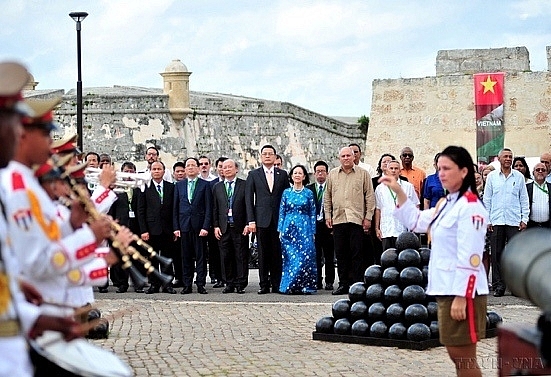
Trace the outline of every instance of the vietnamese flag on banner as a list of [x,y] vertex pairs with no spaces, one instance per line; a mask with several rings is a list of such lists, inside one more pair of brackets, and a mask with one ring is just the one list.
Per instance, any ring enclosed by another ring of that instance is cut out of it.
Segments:
[[476,118],[477,132],[477,157],[487,157],[488,163],[497,155],[504,145],[504,114],[503,110],[504,96],[504,73],[481,73],[474,75],[474,87]]

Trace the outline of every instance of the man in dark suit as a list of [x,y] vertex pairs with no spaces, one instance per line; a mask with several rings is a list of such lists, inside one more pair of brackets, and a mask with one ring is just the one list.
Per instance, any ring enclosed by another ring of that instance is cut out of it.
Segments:
[[[158,252],[163,256],[173,259],[175,251],[175,240],[172,226],[173,210],[174,184],[162,179],[165,172],[165,166],[161,161],[156,161],[151,164],[151,182],[139,196],[138,201],[138,220],[141,231],[141,239],[149,244]],[[159,281],[150,281],[151,285],[146,292],[147,294],[158,293],[160,288]],[[176,293],[171,283],[163,288],[163,292],[172,294]],[[173,266],[163,266],[163,273],[173,275]],[[158,268],[158,263],[152,261],[153,266]]]
[[213,224],[215,237],[220,241],[219,245],[221,256],[221,265],[222,277],[227,284],[222,293],[231,293],[235,291],[240,294],[245,292],[245,288],[248,283],[248,236],[249,231],[247,221],[245,199],[245,181],[236,177],[238,166],[234,160],[228,159],[223,162],[223,172],[225,180],[216,184],[213,189]]
[[[213,288],[222,288],[226,285],[222,275],[221,258],[219,246],[219,241],[215,236],[213,228],[211,228],[207,237],[209,271],[209,275],[213,284]],[[219,182],[224,182],[224,175],[222,167],[224,161],[227,160],[227,157],[220,157],[216,160],[215,165],[218,177],[209,181],[212,189]]]
[[[117,199],[108,211],[108,215],[118,222],[118,224],[129,227],[130,218],[129,217],[129,200],[127,192],[117,192]],[[118,287],[115,293],[123,293],[128,290],[129,280],[129,275],[127,271],[122,268],[122,261],[118,261],[115,265],[111,266],[109,274],[114,286]]]
[[177,183],[175,187],[174,199],[173,227],[175,236],[182,236],[183,284],[182,294],[192,293],[192,286],[194,271],[197,272],[196,281],[198,294],[208,294],[205,288],[206,280],[206,261],[205,256],[206,238],[212,222],[212,190],[209,182],[199,178],[199,161],[195,158],[188,158],[184,161],[187,178]]
[[313,192],[316,206],[316,230],[315,241],[317,269],[317,286],[318,290],[323,288],[323,279],[322,268],[325,264],[325,290],[333,290],[333,286],[335,277],[334,252],[334,247],[332,230],[328,228],[325,222],[325,215],[323,205],[323,197],[325,190],[328,171],[328,166],[326,162],[322,161],[317,161],[314,166],[314,173],[316,182],[306,186]]
[[546,182],[547,169],[545,163],[537,163],[534,167],[533,173],[534,181],[527,184],[526,186],[530,205],[529,220],[527,226],[529,228],[539,227],[546,228],[551,228],[551,183]]
[[274,167],[276,156],[276,149],[271,145],[264,145],[261,149],[261,156],[262,166],[250,172],[246,181],[246,208],[250,232],[256,232],[259,248],[259,267],[260,289],[257,294],[265,294],[270,292],[270,284],[274,293],[278,293],[282,271],[282,259],[281,246],[277,229],[280,203],[283,191],[289,187],[288,175],[286,171]]

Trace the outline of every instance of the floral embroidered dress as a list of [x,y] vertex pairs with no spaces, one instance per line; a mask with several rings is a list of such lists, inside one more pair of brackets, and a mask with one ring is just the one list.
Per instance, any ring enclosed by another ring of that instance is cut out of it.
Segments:
[[288,187],[283,193],[281,201],[278,225],[278,231],[280,232],[283,258],[282,277],[279,291],[286,294],[310,294],[316,292],[317,269],[316,264],[316,252],[314,242],[314,236],[316,229],[316,208],[312,191],[304,188],[297,190]]

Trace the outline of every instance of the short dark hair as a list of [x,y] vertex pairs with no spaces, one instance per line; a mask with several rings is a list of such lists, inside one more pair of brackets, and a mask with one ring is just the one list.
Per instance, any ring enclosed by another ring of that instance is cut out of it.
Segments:
[[93,155],[96,156],[98,162],[99,164],[100,159],[100,155],[98,153],[94,152],[88,152],[85,156],[85,161],[89,155]]
[[283,161],[283,159],[281,155],[277,154],[276,155],[276,159],[281,159],[279,160]]
[[198,157],[198,160],[203,159],[205,159],[206,158],[209,162],[210,165],[211,161],[209,157],[205,155],[202,155]]
[[219,157],[215,162],[215,166],[217,166],[219,162],[223,162],[227,160],[229,158],[227,157],[221,156],[223,157]]
[[260,151],[261,151],[261,154],[264,150],[265,149],[272,149],[275,155],[276,153],[277,155],[277,152],[274,146],[270,145],[271,144],[267,144],[263,146],[262,147]]
[[199,166],[199,159],[194,157],[189,157],[184,160],[184,167],[187,167],[187,162],[190,160],[192,160],[196,162],[198,168]]
[[351,143],[347,146],[350,147],[354,147],[352,146],[358,147],[360,153],[362,152],[361,147],[360,148],[359,144],[355,143]]
[[150,165],[153,165],[155,163],[160,163],[162,166],[164,171],[165,170],[166,170],[165,164],[161,161],[159,160],[155,161]]
[[319,166],[324,166],[327,172],[328,170],[329,172],[329,167],[327,163],[325,161],[319,160],[321,161],[317,161],[314,165],[314,170]]
[[298,164],[291,168],[289,175],[288,173],[290,183],[293,184],[294,182],[292,179],[292,175],[294,170],[298,168],[300,168],[302,169],[304,174],[303,185],[305,185],[309,184],[309,177],[308,173],[306,169],[307,168],[300,164]]
[[154,149],[156,152],[158,157],[159,155],[159,149],[154,146],[151,146],[147,148],[146,151],[146,155],[147,153],[150,149]]
[[173,172],[177,167],[181,167],[185,169],[185,165],[184,162],[180,161],[177,161],[173,166]]
[[136,167],[135,164],[129,161],[125,161],[121,166],[121,170],[122,172],[125,168],[129,168],[134,170],[135,171],[136,171]]

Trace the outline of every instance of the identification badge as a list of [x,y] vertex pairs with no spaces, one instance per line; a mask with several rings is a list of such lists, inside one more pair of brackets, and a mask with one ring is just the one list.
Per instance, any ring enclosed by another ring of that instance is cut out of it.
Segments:
[[129,213],[129,218],[135,218],[135,214],[134,211],[130,210]]
[[228,209],[228,217],[232,217],[233,216],[232,213],[232,209],[230,209],[232,208]]

